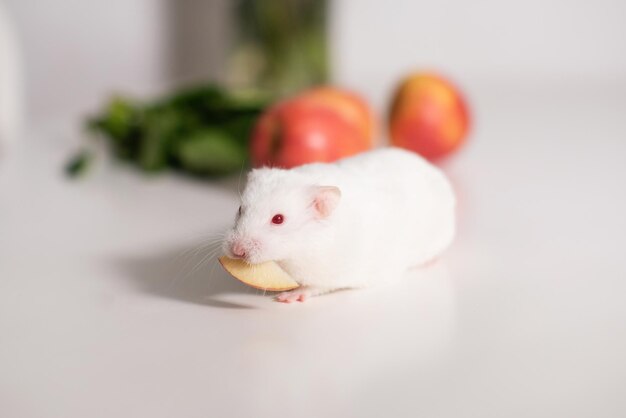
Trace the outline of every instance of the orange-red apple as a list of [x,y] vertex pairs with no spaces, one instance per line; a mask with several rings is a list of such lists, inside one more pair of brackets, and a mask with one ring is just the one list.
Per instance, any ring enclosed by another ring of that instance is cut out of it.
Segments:
[[375,128],[374,118],[367,104],[356,94],[332,87],[319,87],[304,92],[294,97],[275,104],[262,114],[253,130],[250,145],[253,166],[273,166],[287,168],[313,162],[331,162],[372,148]]
[[310,90],[304,95],[304,99],[308,101],[330,106],[342,114],[344,118],[361,127],[364,136],[373,141],[376,135],[377,128],[375,119],[370,108],[364,99],[357,94],[349,91],[329,86],[321,86]]
[[403,80],[398,87],[392,100],[388,123],[390,140],[393,145],[414,151],[428,159],[434,160],[447,155],[459,148],[464,141],[468,133],[470,120],[465,100],[460,90],[449,81],[438,75],[431,73],[415,73]]

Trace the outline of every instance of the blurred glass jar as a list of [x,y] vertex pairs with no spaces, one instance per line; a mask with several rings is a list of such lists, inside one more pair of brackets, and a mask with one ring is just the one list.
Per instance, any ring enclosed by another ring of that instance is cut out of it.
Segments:
[[239,87],[258,88],[279,95],[286,95],[309,86],[326,82],[328,78],[329,68],[327,33],[327,0],[237,0],[234,12],[234,20],[236,24],[233,46],[228,58],[228,83]]

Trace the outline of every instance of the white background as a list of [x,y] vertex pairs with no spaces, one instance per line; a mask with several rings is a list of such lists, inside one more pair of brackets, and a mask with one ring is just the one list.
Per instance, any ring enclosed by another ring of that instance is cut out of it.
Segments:
[[[335,79],[343,85],[352,86],[370,96],[379,108],[385,102],[389,89],[399,77],[414,68],[431,68],[440,70],[466,85],[482,84],[534,86],[566,84],[571,88],[593,84],[622,85],[626,83],[626,55],[624,51],[626,3],[619,0],[582,1],[552,0],[505,1],[491,0],[463,1],[457,0],[429,1],[395,0],[383,3],[375,0],[340,0],[331,2],[331,30]],[[28,109],[36,120],[74,119],[96,108],[110,92],[120,91],[146,95],[160,91],[174,82],[198,80],[202,75],[220,79],[225,76],[220,65],[232,34],[226,20],[228,1],[106,0],[3,0],[16,21],[21,38],[26,69]]]
[[[261,417],[265,416],[454,417],[616,417],[625,415],[626,347],[625,181],[626,177],[626,58],[623,2],[407,2],[343,1],[335,4],[331,31],[337,81],[361,90],[381,111],[399,74],[423,66],[441,68],[465,88],[471,104],[475,127],[467,147],[444,165],[459,195],[459,238],[438,266],[411,273],[396,286],[327,295],[299,305],[282,305],[226,276],[213,261],[201,263],[206,251],[195,252],[199,241],[229,225],[237,206],[237,177],[216,183],[195,182],[171,174],[145,179],[135,171],[112,163],[102,164],[82,182],[69,182],[60,175],[60,167],[79,139],[75,133],[80,115],[97,105],[107,92],[118,89],[148,94],[204,68],[221,76],[210,61],[192,61],[183,68],[171,64],[170,3],[146,0],[101,2],[9,0],[24,43],[28,98],[27,133],[0,162],[0,415],[10,417]],[[202,39],[193,30],[182,39]],[[218,58],[222,52],[217,45],[209,55]]]

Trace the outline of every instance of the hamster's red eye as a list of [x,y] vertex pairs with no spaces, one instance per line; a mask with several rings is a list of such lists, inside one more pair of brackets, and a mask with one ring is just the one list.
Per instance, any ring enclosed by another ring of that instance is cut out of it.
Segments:
[[243,207],[239,206],[238,211],[238,216],[241,216],[242,212],[242,208]]
[[273,216],[272,221],[273,224],[282,224],[284,221],[284,216],[281,214],[277,214]]

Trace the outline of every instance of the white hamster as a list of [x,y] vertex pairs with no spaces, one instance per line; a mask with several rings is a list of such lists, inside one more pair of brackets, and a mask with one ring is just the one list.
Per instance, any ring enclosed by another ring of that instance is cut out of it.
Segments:
[[276,299],[282,302],[304,301],[308,297],[339,289],[364,287],[401,277],[408,268],[433,260],[450,245],[455,233],[455,198],[451,185],[441,171],[416,154],[396,148],[383,148],[331,163],[314,163],[290,169],[266,168],[255,169],[250,172],[234,227],[225,235],[224,252],[231,257],[244,259],[252,264],[274,260],[302,286],[297,289],[279,294]]

